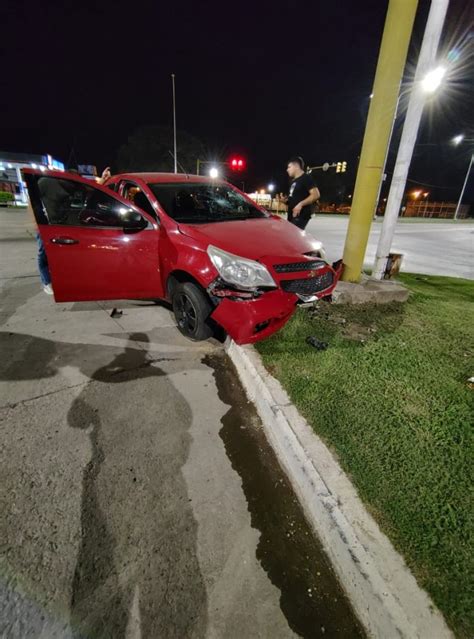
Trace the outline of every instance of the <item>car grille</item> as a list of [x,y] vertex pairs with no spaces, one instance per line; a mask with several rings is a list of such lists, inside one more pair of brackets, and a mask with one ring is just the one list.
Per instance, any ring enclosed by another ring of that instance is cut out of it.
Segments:
[[313,295],[318,292],[327,289],[332,285],[334,280],[333,274],[331,271],[327,271],[319,275],[312,278],[284,280],[280,282],[282,289],[287,292],[293,293],[298,295],[309,296]]
[[312,271],[317,270],[325,266],[324,262],[320,260],[312,260],[314,261],[297,262],[284,264],[280,264],[274,265],[274,268],[277,273],[287,273],[303,271]]

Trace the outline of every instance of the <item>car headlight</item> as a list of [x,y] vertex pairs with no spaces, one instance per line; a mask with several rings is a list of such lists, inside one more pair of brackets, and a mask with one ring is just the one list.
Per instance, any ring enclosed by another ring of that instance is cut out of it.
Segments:
[[209,245],[207,251],[208,255],[219,274],[224,281],[239,288],[246,289],[255,289],[262,286],[271,287],[276,287],[275,282],[266,267],[258,262],[237,256]]
[[319,257],[324,260],[327,261],[327,255],[323,245],[322,242],[318,241],[314,241],[313,243],[314,249],[310,252],[304,254],[310,257]]

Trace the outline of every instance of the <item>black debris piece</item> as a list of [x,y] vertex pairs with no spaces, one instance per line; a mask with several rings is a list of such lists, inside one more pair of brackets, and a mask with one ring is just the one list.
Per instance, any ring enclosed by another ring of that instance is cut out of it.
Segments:
[[110,315],[111,318],[117,318],[122,316],[123,312],[122,310],[118,310],[117,308],[113,308],[113,309]]
[[320,351],[326,350],[328,347],[328,343],[319,340],[315,337],[314,336],[310,336],[306,338],[306,343],[307,343],[311,346]]

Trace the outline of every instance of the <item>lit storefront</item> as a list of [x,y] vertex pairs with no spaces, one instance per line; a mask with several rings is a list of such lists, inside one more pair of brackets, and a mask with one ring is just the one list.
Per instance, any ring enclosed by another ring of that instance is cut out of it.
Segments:
[[43,171],[50,170],[55,170],[64,171],[65,168],[63,163],[55,159],[50,155],[38,155],[19,153],[4,152],[0,151],[0,191],[12,193],[14,199],[14,203],[18,205],[27,205],[28,201],[28,197],[26,188],[22,180],[20,172],[22,168],[32,168],[39,169]]

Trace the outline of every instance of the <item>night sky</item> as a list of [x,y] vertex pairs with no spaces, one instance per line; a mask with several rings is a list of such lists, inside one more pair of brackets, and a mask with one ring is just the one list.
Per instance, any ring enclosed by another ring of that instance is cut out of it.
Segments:
[[[199,138],[207,146],[209,159],[226,159],[231,153],[240,152],[248,159],[248,186],[263,187],[272,180],[284,191],[287,183],[284,171],[289,155],[299,154],[313,164],[346,159],[351,169],[345,177],[347,193],[352,189],[387,5],[386,0],[347,0],[263,3],[253,2],[122,2],[108,3],[4,0],[1,45],[4,49],[1,84],[2,106],[0,145],[2,151],[49,153],[67,163],[72,147],[78,162],[102,166],[115,163],[118,148],[138,126],[151,124],[167,126],[172,124],[170,73],[176,73],[179,128]],[[455,149],[448,140],[460,131],[474,138],[474,110],[472,40],[465,37],[474,16],[468,0],[451,0],[443,38],[442,53],[458,46],[461,55],[450,71],[447,87],[426,110],[410,175],[413,186],[426,184],[438,198],[455,199],[464,178],[472,146],[466,143]],[[420,0],[405,78],[410,79],[429,6],[429,0]],[[393,150],[401,127],[401,117],[395,129]]]

